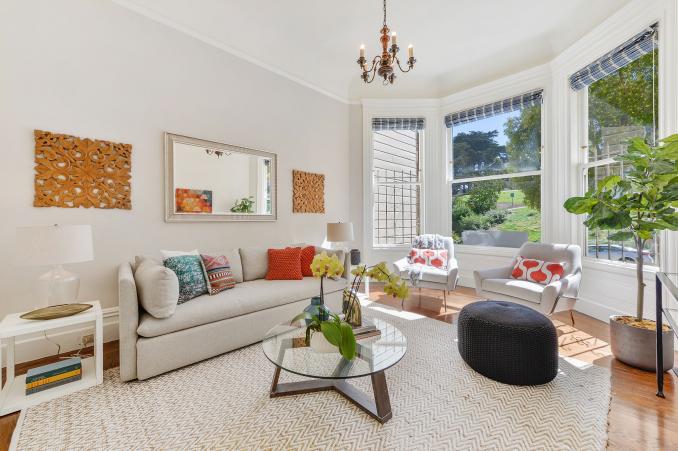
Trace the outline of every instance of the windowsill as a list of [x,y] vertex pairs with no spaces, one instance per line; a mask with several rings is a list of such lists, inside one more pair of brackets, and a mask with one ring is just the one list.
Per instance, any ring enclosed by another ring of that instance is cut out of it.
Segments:
[[[634,263],[627,263],[616,261],[605,260],[588,257],[582,257],[582,264],[584,268],[587,268],[620,274],[635,276],[636,266]],[[661,269],[657,266],[645,264],[643,268],[643,272],[645,276],[652,276]]]
[[455,244],[454,248],[455,250],[455,254],[482,255],[501,257],[513,257],[518,252],[518,248],[512,248],[488,246],[477,246],[471,245]]

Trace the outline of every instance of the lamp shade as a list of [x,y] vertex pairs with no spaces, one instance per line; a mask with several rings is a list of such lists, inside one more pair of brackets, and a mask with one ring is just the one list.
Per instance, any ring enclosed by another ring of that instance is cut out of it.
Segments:
[[17,266],[38,266],[57,265],[89,261],[93,260],[92,230],[90,225],[51,225],[44,226],[18,227],[16,235],[16,250],[15,255]]
[[346,242],[353,241],[354,237],[353,232],[353,223],[327,223],[327,242]]

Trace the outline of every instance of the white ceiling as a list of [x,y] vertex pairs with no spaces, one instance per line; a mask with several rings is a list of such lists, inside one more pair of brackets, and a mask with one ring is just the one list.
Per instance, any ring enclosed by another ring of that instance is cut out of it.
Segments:
[[363,84],[356,62],[359,44],[365,43],[368,60],[378,53],[383,3],[379,0],[200,0],[115,0],[120,4],[207,41],[223,49],[344,100],[385,97],[439,97],[547,62],[630,1],[623,0],[388,0],[388,25],[397,32],[402,54],[410,43],[414,44],[417,63],[413,72],[401,75],[393,86],[384,86],[377,81],[369,85]]

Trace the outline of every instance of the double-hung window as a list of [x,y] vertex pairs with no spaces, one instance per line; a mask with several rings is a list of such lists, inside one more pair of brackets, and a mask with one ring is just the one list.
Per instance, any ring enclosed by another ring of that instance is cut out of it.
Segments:
[[[641,137],[651,144],[656,143],[658,117],[657,58],[656,25],[653,25],[571,76],[570,85],[579,94],[581,123],[583,128],[580,159],[584,190],[595,188],[600,181],[611,175],[624,176],[626,170],[621,163],[614,160],[615,156],[625,152],[629,138]],[[616,242],[609,240],[610,231],[586,229],[585,255],[592,258],[625,262],[634,262],[641,257],[646,264],[657,265],[658,237],[647,242],[640,257],[632,241]]]
[[424,118],[372,118],[372,185],[373,189],[372,234],[373,247],[386,247],[409,246],[415,237],[420,234],[421,222],[422,188],[422,175],[421,152],[424,134]]
[[462,244],[505,247],[519,247],[526,241],[541,241],[541,162],[542,90],[537,90],[467,110],[449,114],[444,118],[448,129],[450,156],[448,177],[451,181],[452,197],[452,235],[455,241]]

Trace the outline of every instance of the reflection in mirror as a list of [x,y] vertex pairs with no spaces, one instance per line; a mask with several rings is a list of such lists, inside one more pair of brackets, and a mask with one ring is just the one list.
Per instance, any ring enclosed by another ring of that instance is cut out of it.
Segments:
[[168,181],[167,194],[168,198],[167,205],[171,210],[167,216],[169,221],[196,220],[226,221],[233,220],[273,220],[275,215],[275,154],[168,134],[166,155],[168,163],[171,167],[166,174]]

